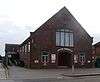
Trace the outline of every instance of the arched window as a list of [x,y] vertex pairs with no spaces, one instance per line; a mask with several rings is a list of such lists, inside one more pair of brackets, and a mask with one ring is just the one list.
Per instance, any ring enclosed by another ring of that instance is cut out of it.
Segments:
[[73,47],[74,46],[73,43],[74,43],[73,40],[73,32],[71,30],[65,29],[58,29],[56,32],[56,46],[66,46]]

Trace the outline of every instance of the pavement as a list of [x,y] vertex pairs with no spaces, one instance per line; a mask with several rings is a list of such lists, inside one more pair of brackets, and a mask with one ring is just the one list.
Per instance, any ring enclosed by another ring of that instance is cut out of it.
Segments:
[[28,69],[20,67],[12,66],[13,67],[9,67],[9,77],[5,80],[6,79],[1,79],[0,82],[67,82],[65,81],[70,82],[100,82],[100,68],[92,68],[84,69],[86,68],[82,69],[75,69],[73,73],[71,69]]
[[93,76],[100,76],[100,73],[90,73],[86,74],[62,74],[62,76],[73,77],[80,77]]
[[63,79],[51,78],[47,78],[33,79],[16,79],[8,80],[10,79],[4,80],[0,80],[0,82],[100,82],[100,77],[83,77],[79,78],[70,78],[64,79],[66,78]]
[[[9,67],[9,75],[8,79],[35,79],[48,78],[62,78],[64,77],[60,74],[65,73],[66,69],[28,69],[20,67],[12,66],[13,67]],[[70,72],[69,70],[68,72]]]
[[93,76],[100,76],[100,68],[92,68],[86,69],[87,68],[83,69],[75,69],[74,72],[69,74],[67,73],[62,74],[62,76],[73,77],[80,77]]
[[69,78],[78,77],[82,77],[85,76],[83,77],[88,76],[100,76],[100,68],[92,68],[84,69],[86,68],[82,69],[75,69],[73,73],[71,69],[28,69],[20,67],[12,66],[13,67],[9,67],[9,75],[8,79],[34,79],[49,78],[53,78],[60,79],[64,78],[62,79],[67,78],[65,79]]

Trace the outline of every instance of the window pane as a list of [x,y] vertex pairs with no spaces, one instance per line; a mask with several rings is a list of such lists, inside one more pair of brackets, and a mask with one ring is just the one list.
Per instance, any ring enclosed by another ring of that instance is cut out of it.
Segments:
[[49,56],[48,52],[44,51],[43,51],[41,56],[41,60],[43,63],[48,62],[48,54]]
[[64,46],[64,32],[61,32],[61,46]]
[[68,34],[70,35],[70,46],[73,46],[73,33]]
[[48,62],[48,56],[45,56],[45,62]]
[[25,50],[23,45],[23,47],[23,53]]
[[83,66],[85,62],[85,54],[86,53],[82,52],[80,54],[80,61]]
[[43,55],[42,57],[42,61],[43,63],[45,59]]
[[56,46],[60,46],[60,32],[56,32]]
[[25,46],[25,52],[27,52],[27,43]]
[[48,62],[48,56],[42,56],[42,62]]
[[71,31],[67,29],[59,29],[61,30],[57,30],[56,35],[56,46],[73,46],[74,45],[73,42],[73,35],[72,31]]
[[30,44],[28,44],[28,52],[30,52]]
[[60,29],[60,31],[65,31],[65,29]]
[[48,56],[48,52],[44,51],[43,50],[42,55],[47,56]]
[[69,34],[67,33],[65,33],[65,46],[69,46]]
[[65,32],[70,32],[70,30],[66,29],[65,28]]

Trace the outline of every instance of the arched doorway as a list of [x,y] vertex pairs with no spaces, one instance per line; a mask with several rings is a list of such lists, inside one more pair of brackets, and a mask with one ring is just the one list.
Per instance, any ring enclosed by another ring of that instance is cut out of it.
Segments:
[[58,50],[58,66],[64,66],[71,67],[72,65],[72,51],[68,49],[69,50],[65,49],[60,49],[62,50]]

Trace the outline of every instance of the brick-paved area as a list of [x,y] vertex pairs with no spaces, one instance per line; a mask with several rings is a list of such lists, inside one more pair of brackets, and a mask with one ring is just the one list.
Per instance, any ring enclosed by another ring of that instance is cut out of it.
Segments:
[[7,72],[3,67],[1,63],[0,64],[0,79],[7,79]]

